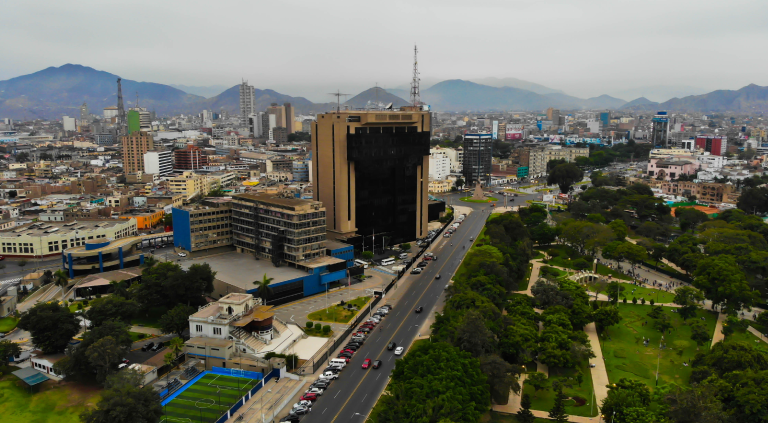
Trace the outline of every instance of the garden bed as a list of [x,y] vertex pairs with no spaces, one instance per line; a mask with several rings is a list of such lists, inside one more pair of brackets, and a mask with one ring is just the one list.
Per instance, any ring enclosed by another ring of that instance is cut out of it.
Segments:
[[[589,417],[597,416],[600,404],[593,404],[593,385],[590,368],[589,369],[588,360],[584,360],[579,366],[573,369],[563,369],[549,368],[548,387],[536,392],[532,386],[524,383],[524,387],[523,392],[529,394],[531,399],[531,409],[535,410],[548,411],[552,409],[554,405],[555,393],[551,386],[554,381],[559,381],[571,386],[564,386],[563,393],[568,398],[565,402],[566,406],[566,413],[570,415]],[[580,371],[582,375],[582,382],[580,386],[574,376]]]
[[[348,323],[358,312],[362,308],[367,304],[371,297],[364,296],[356,298],[345,303],[344,306],[336,305],[310,313],[307,317],[309,320],[333,323]],[[353,309],[350,310],[346,305],[352,305]]]

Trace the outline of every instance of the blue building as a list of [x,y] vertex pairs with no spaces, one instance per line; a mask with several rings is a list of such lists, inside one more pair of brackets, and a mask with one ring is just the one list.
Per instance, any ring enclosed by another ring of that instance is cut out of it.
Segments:
[[603,126],[603,127],[607,127],[610,123],[610,112],[601,112],[600,115],[600,121],[602,122]]

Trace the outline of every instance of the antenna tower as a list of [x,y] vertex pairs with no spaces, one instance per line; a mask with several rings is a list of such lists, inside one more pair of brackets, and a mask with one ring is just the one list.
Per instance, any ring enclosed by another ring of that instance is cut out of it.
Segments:
[[118,102],[117,106],[118,110],[118,119],[121,126],[126,123],[126,119],[122,93],[121,84],[121,78],[117,78],[117,98]]
[[418,68],[417,53],[417,47],[415,44],[414,49],[414,56],[413,75],[413,79],[411,85],[411,102],[413,106],[418,106],[421,104],[420,95],[420,90],[419,85],[420,81]]
[[329,93],[329,95],[331,95],[336,96],[337,100],[337,113],[341,112],[340,111],[340,97],[343,96],[347,96],[351,94],[347,94],[341,93],[338,89],[336,93]]

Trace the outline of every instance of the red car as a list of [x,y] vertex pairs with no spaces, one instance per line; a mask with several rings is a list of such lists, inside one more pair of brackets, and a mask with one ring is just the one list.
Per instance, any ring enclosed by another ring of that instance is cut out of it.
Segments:
[[371,364],[371,360],[372,359],[368,358],[367,359],[366,358],[362,364],[362,369],[367,369]]
[[318,397],[317,396],[316,394],[310,393],[306,393],[299,399],[301,400],[312,401],[316,401]]
[[340,351],[340,353],[344,353],[347,352],[353,354],[355,353],[355,351],[351,349],[344,349]]

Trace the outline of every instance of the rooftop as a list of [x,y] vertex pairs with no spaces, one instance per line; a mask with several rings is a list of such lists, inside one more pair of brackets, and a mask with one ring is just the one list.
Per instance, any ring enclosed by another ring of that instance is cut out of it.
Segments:
[[0,232],[0,238],[14,238],[21,235],[38,236],[47,236],[54,233],[69,233],[89,231],[101,228],[111,228],[116,226],[125,224],[125,220],[119,220],[106,219],[102,220],[81,221],[59,222],[37,222],[13,228]]
[[209,264],[213,270],[217,272],[216,278],[230,285],[246,290],[252,290],[256,288],[252,281],[259,279],[265,274],[270,278],[274,278],[272,285],[286,281],[306,277],[308,273],[290,266],[274,267],[270,260],[256,260],[252,255],[233,252],[202,258],[194,258],[180,263],[183,268],[188,269],[191,265],[204,262]]
[[247,193],[234,196],[234,200],[241,199],[263,203],[268,206],[272,205],[295,211],[309,207],[315,206],[318,210],[323,208],[322,203],[318,201],[292,198],[285,198],[279,197],[269,194],[254,194]]

